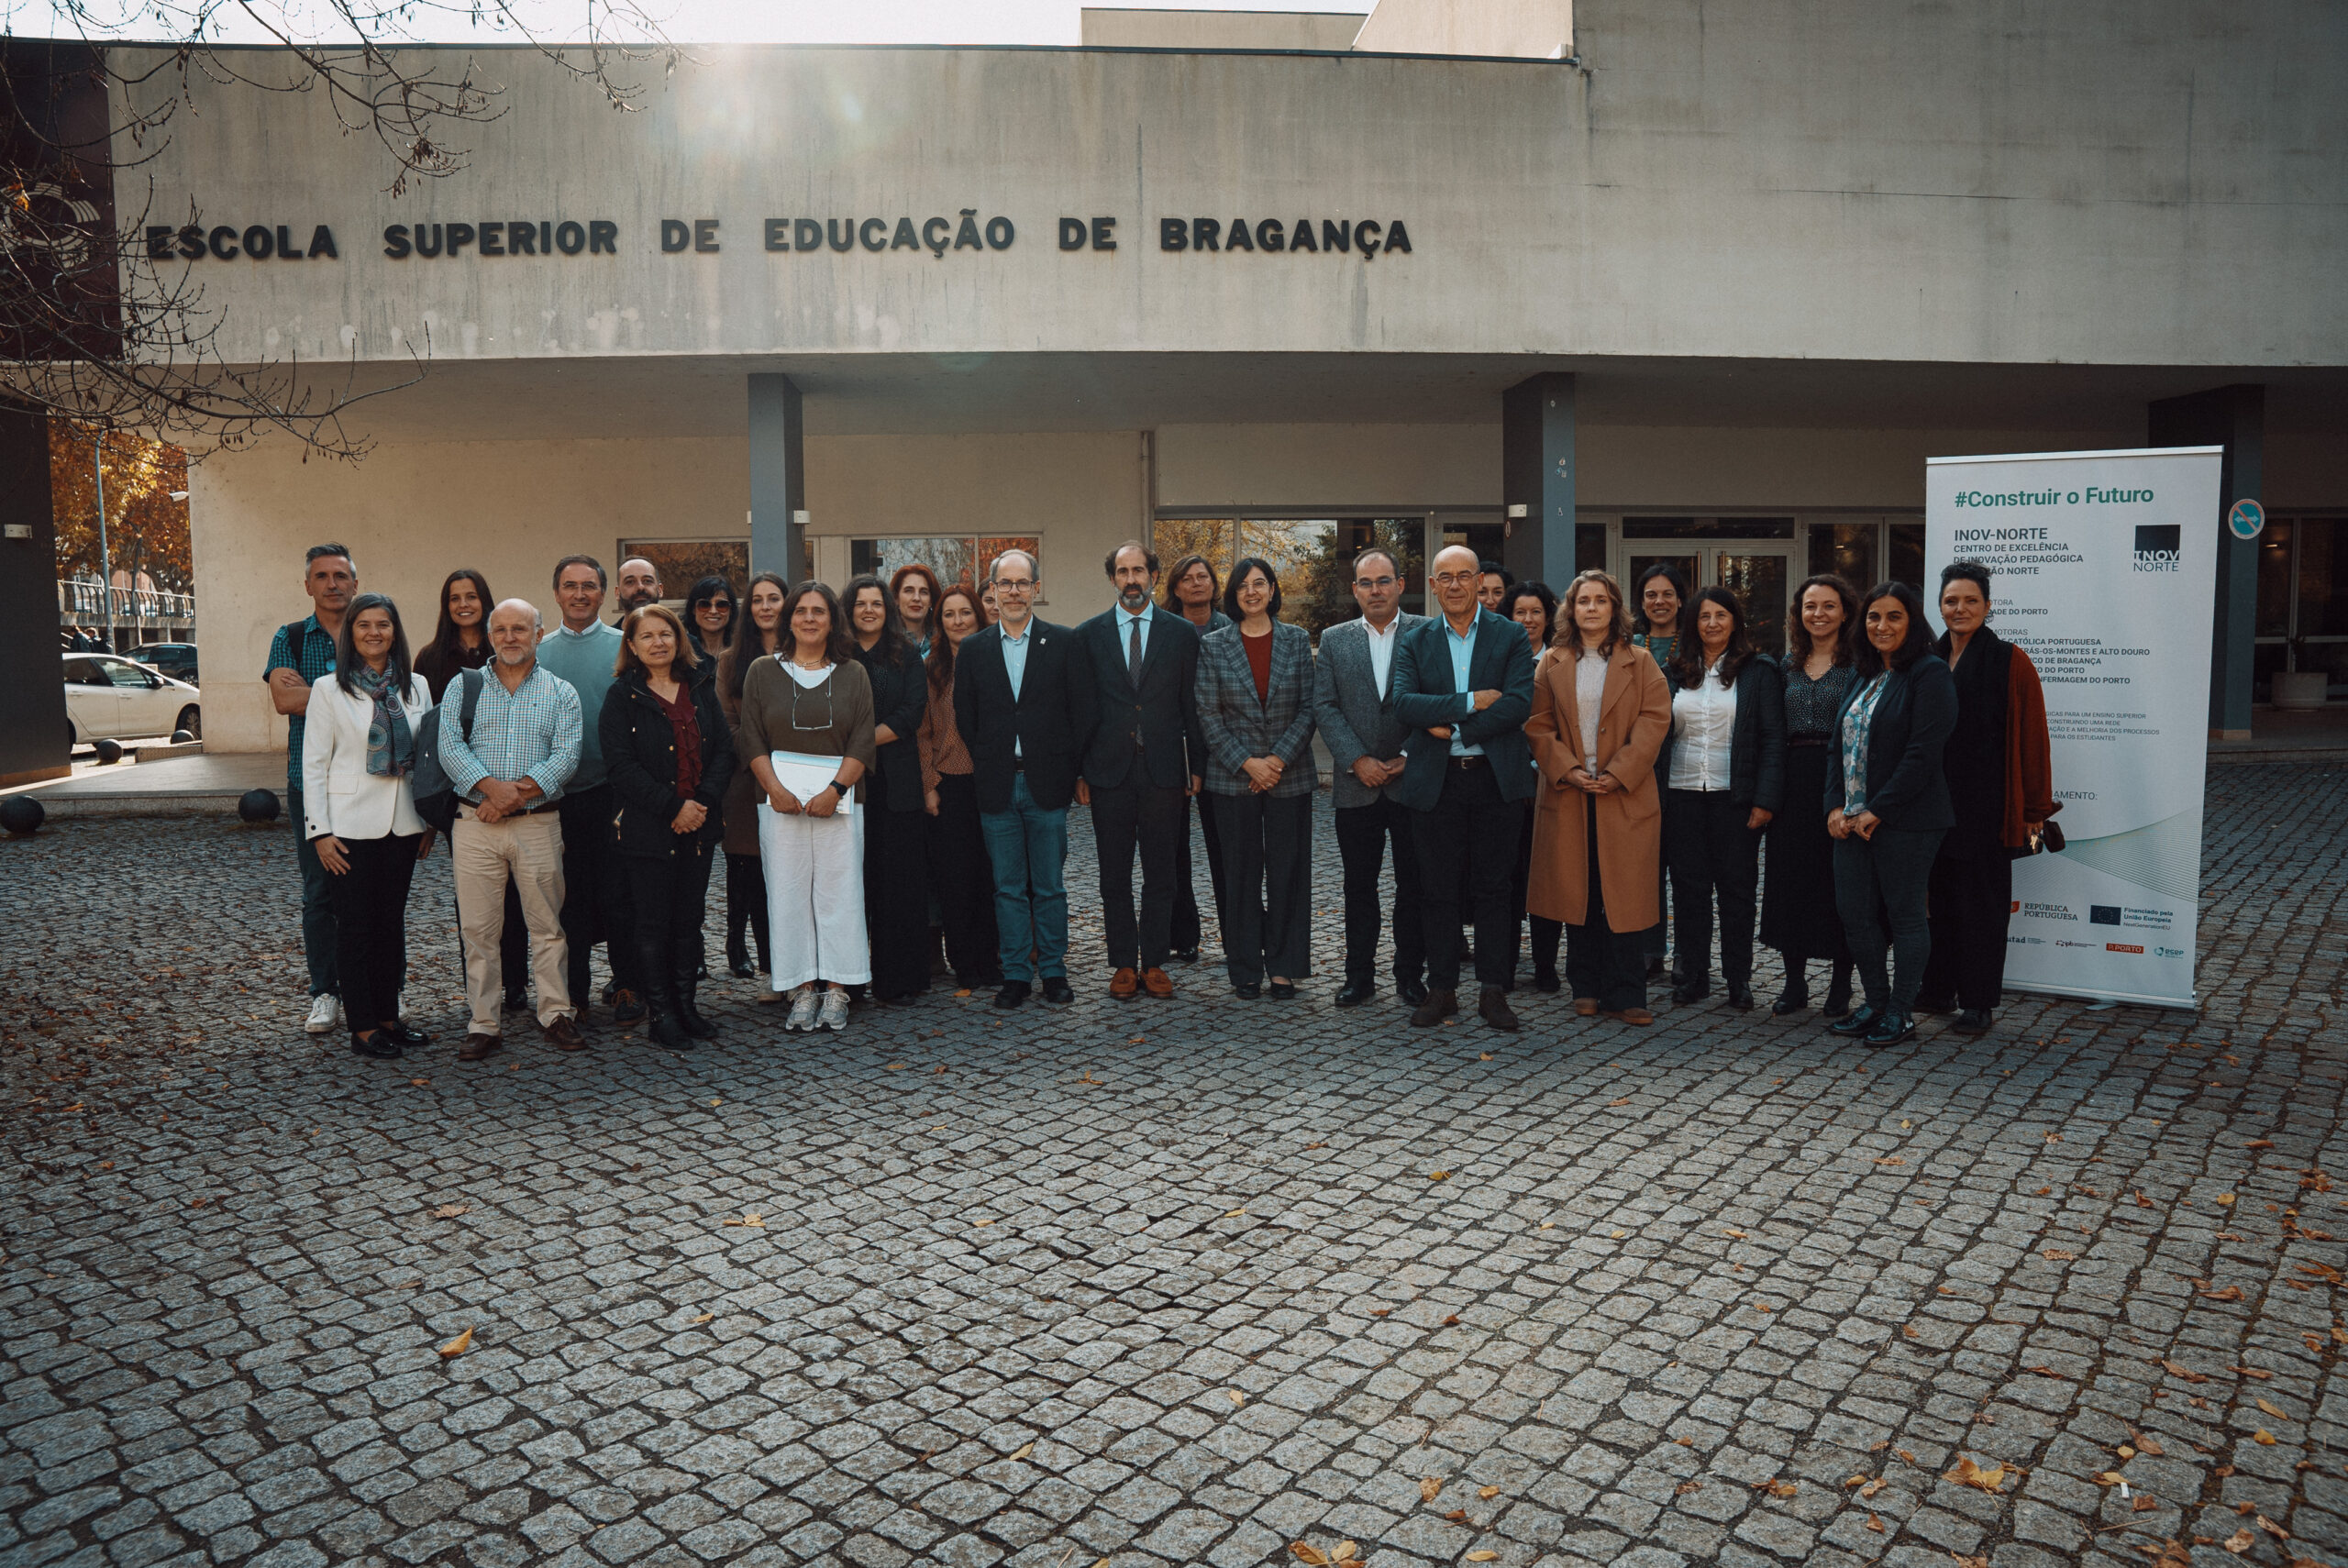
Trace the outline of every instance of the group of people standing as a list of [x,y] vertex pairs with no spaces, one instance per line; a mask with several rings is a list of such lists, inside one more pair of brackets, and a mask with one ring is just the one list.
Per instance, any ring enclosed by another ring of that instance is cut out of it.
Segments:
[[1830,1028],[1881,1044],[1907,1037],[1917,1007],[1961,1009],[1958,1028],[1987,1029],[2001,979],[2011,858],[2036,847],[2053,802],[2043,701],[2027,657],[1988,629],[1988,573],[1962,562],[1944,574],[1937,644],[1910,586],[1802,583],[1782,663],[1756,650],[1736,595],[1650,569],[1635,613],[1610,574],[1581,572],[1559,597],[1454,547],[1431,564],[1432,616],[1405,613],[1402,566],[1382,547],[1354,560],[1357,617],[1312,637],[1284,620],[1273,565],[1245,558],[1224,581],[1197,555],[1164,573],[1147,545],[1129,540],[1106,557],[1111,605],[1073,627],[1039,619],[1039,562],[1018,548],[995,558],[984,584],[945,583],[920,563],[846,585],[706,577],[670,611],[653,562],[620,563],[617,624],[602,619],[610,583],[592,557],[565,557],[552,575],[560,626],[464,569],[446,579],[432,641],[413,654],[393,602],[361,592],[349,548],[322,544],[305,562],[313,613],[279,630],[267,662],[272,701],[290,720],[289,789],[301,842],[312,1033],[347,1028],[354,1052],[386,1058],[427,1043],[402,1008],[407,892],[436,836],[414,793],[426,751],[454,796],[449,824],[470,1016],[460,1060],[500,1050],[503,1012],[531,1006],[549,1043],[578,1051],[592,1010],[592,948],[606,946],[612,1019],[676,1050],[718,1032],[699,1006],[708,880],[725,857],[726,966],[787,1008],[785,1031],[844,1029],[854,997],[904,1003],[944,970],[1003,1008],[1072,1001],[1065,865],[1070,809],[1091,812],[1112,999],[1172,998],[1168,964],[1198,958],[1202,924],[1191,867],[1191,810],[1201,812],[1226,979],[1238,997],[1292,999],[1309,968],[1316,734],[1330,757],[1345,907],[1342,1009],[1371,999],[1387,925],[1394,990],[1422,1028],[1458,1014],[1471,964],[1479,1017],[1509,1031],[1529,919],[1534,986],[1571,990],[1576,1012],[1642,1025],[1667,951],[1677,1001],[1709,994],[1714,925],[1729,1005],[1751,1008],[1755,933],[1787,957],[1779,1016],[1808,1008],[1807,963],[1828,962]]

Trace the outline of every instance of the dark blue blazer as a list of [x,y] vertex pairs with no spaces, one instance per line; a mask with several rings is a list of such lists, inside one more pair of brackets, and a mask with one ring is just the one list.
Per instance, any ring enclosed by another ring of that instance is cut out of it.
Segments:
[[1441,613],[1400,634],[1390,675],[1387,708],[1410,732],[1402,744],[1406,765],[1401,779],[1387,787],[1387,794],[1411,809],[1432,812],[1439,803],[1451,742],[1427,733],[1434,727],[1451,726],[1459,740],[1481,745],[1504,801],[1530,798],[1536,781],[1523,726],[1532,711],[1535,664],[1523,627],[1513,621],[1479,609],[1467,690],[1497,690],[1501,695],[1490,707],[1463,718],[1448,643],[1448,622]]
[[[1871,719],[1866,764],[1866,806],[1888,828],[1906,831],[1947,830],[1956,820],[1944,765],[1944,749],[1957,723],[1958,701],[1952,671],[1943,660],[1928,653],[1901,670],[1892,670]],[[1824,810],[1830,813],[1844,805],[1843,727],[1840,714],[1830,734]],[[1855,681],[1844,704],[1845,712],[1866,686]]]

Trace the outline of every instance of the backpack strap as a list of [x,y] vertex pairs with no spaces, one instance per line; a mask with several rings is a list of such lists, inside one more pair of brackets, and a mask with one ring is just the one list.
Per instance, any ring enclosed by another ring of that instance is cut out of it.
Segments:
[[474,669],[460,672],[463,688],[460,715],[463,737],[469,746],[471,741],[473,723],[483,685],[482,671]]
[[291,666],[298,674],[305,647],[305,636],[304,630],[307,616],[288,624],[281,629],[281,635],[284,639]]

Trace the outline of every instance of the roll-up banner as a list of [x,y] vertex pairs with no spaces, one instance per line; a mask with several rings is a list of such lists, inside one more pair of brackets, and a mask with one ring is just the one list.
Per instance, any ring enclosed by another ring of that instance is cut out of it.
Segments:
[[2165,1006],[2193,1006],[2222,448],[2205,447],[1928,458],[1925,596],[1936,622],[1939,570],[1954,559],[1977,560],[1992,574],[1990,627],[2026,652],[2043,681],[2051,734],[2053,783],[2066,849],[2016,861],[2005,982],[2013,988]]

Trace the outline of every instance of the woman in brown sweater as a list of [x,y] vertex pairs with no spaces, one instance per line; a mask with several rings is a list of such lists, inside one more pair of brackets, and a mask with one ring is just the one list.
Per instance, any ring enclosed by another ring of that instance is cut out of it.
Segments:
[[[774,953],[770,988],[793,996],[786,1030],[845,1029],[849,985],[869,984],[871,977],[862,896],[863,778],[872,766],[875,749],[872,692],[840,606],[828,586],[811,580],[793,589],[783,608],[792,640],[788,651],[758,658],[746,672],[737,744],[763,797],[756,811]],[[820,784],[799,778],[803,795],[788,787],[776,767],[776,756],[838,759]]]
[[928,861],[932,889],[943,922],[947,956],[960,989],[992,988],[1002,984],[991,868],[981,828],[970,755],[957,728],[953,700],[955,659],[961,642],[984,624],[979,599],[970,588],[958,584],[944,589],[935,608],[938,630],[926,658],[928,702],[916,733],[930,831]]

